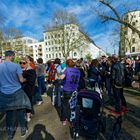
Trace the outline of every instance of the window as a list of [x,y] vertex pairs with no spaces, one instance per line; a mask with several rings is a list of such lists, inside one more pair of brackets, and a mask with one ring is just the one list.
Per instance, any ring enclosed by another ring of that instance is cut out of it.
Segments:
[[51,58],[51,54],[49,54],[49,58]]
[[132,38],[132,43],[135,43],[135,38]]
[[132,47],[132,52],[135,52],[135,47]]
[[135,26],[135,22],[132,22],[132,25]]
[[58,57],[57,53],[56,55],[56,59]]
[[58,34],[58,37],[60,37],[60,34]]
[[77,56],[77,54],[78,53],[74,52],[74,56]]
[[48,54],[46,54],[46,58],[48,58]]
[[59,57],[61,58],[61,53],[59,53]]
[[47,41],[46,44],[47,46]]
[[49,50],[50,52],[50,47]]
[[127,46],[126,48],[126,53],[127,51]]
[[48,39],[50,39],[50,36],[48,36]]
[[132,34],[135,34],[135,32],[136,31],[132,30]]
[[127,31],[124,31],[124,35],[127,35]]

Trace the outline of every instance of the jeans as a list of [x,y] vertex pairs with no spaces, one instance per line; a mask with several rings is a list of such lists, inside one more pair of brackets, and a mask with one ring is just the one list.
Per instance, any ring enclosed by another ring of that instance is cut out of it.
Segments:
[[118,88],[114,86],[113,87],[113,91],[115,103],[115,110],[118,112],[122,111],[121,110],[121,106],[125,106],[126,108],[127,104],[125,98],[123,94],[123,88]]
[[59,108],[61,105],[61,90],[62,92],[61,85],[60,81],[61,83],[61,81],[57,79],[58,80],[55,80],[54,84],[55,86],[55,90],[56,100],[56,104]]
[[21,131],[27,129],[25,115],[25,109],[21,109],[17,110],[16,111],[14,110],[6,111],[6,127],[8,136],[12,136],[13,135],[15,131],[17,126],[15,126],[15,121],[17,121],[20,125],[20,127]]
[[111,78],[106,78],[106,87],[107,95],[110,97],[112,95],[111,90]]
[[64,121],[67,119],[70,120],[70,113],[71,113],[69,101],[71,97],[72,93],[73,92],[69,93],[66,93],[64,92],[62,100],[62,105],[60,106],[62,106],[61,110],[62,108],[61,113],[61,120]]
[[46,92],[45,78],[44,76],[41,76],[37,78],[38,86],[38,92],[36,92],[36,97],[38,101],[42,101],[42,99],[41,94],[45,92]]

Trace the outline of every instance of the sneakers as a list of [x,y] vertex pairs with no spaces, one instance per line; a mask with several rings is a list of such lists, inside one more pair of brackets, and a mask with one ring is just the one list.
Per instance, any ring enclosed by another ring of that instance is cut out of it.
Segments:
[[118,112],[114,110],[112,110],[111,113],[113,116],[118,117],[122,115],[123,113],[122,112]]
[[41,95],[44,97],[47,97],[47,93],[45,93]]
[[127,113],[128,112],[128,108],[126,106],[122,106],[121,109],[122,112]]
[[67,125],[67,121],[66,120],[62,122],[63,126],[66,126]]
[[43,102],[44,101],[38,101],[37,105],[41,105]]
[[28,130],[27,129],[23,129],[22,131],[21,129],[21,137],[25,137],[28,132]]
[[67,125],[68,121],[67,118],[66,120],[62,122],[63,126]]
[[32,120],[30,119],[32,118],[28,117],[26,118],[27,122],[30,122]]
[[8,139],[9,140],[13,140],[13,136],[10,136],[9,134]]

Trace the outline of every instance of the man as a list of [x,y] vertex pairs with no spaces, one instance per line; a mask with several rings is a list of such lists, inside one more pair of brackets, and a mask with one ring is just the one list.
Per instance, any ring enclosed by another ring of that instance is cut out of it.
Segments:
[[19,122],[21,130],[21,137],[23,137],[26,135],[27,131],[25,116],[25,109],[31,109],[30,101],[25,93],[21,88],[21,86],[20,82],[22,83],[27,80],[22,77],[22,71],[21,67],[17,64],[12,62],[13,61],[15,57],[15,53],[12,51],[10,50],[5,52],[5,61],[1,63],[0,64],[0,111],[2,111],[6,113],[6,125],[8,136],[8,140],[11,140],[13,136],[15,130],[14,129],[14,123],[13,123],[15,111],[16,113],[16,117],[18,122]]
[[112,111],[112,114],[117,115],[121,115],[121,113],[127,111],[126,101],[124,96],[123,93],[123,87],[125,79],[125,74],[124,76],[125,69],[124,65],[120,62],[118,57],[117,55],[113,55],[112,58],[113,63],[112,68],[112,73],[111,73],[113,88],[112,86],[113,90],[114,97],[115,103],[115,111]]

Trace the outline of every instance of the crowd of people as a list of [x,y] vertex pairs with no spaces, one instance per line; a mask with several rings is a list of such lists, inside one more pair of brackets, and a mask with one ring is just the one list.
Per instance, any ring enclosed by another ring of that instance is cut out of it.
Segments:
[[65,126],[70,119],[70,112],[69,101],[74,91],[79,91],[88,87],[86,81],[88,80],[89,85],[92,89],[96,90],[95,84],[97,84],[102,93],[105,93],[110,101],[113,97],[115,102],[114,101],[115,110],[112,110],[112,114],[119,115],[123,112],[127,112],[127,106],[125,98],[123,94],[123,86],[132,86],[133,81],[135,80],[139,83],[137,88],[140,88],[140,56],[137,56],[134,60],[128,57],[121,59],[115,54],[110,57],[103,56],[97,59],[94,59],[90,61],[85,61],[81,58],[75,61],[73,59],[69,59],[63,62],[57,57],[54,61],[50,60],[46,63],[43,63],[43,59],[39,58],[35,64],[35,62],[32,57],[28,56],[21,58],[19,65],[13,62],[15,55],[13,51],[10,50],[5,52],[5,61],[0,63],[0,112],[6,112],[6,125],[8,137],[8,140],[12,140],[15,129],[16,130],[14,125],[13,120],[16,114],[17,121],[19,122],[21,130],[21,135],[23,138],[26,134],[28,129],[27,124],[35,113],[33,107],[34,103],[40,106],[43,102],[43,96],[47,96],[47,87],[54,86],[55,88],[55,94],[58,95],[60,92],[60,86],[61,88],[61,95],[56,97],[61,99],[61,101],[56,99],[57,105],[61,106],[61,120],[63,125]]

